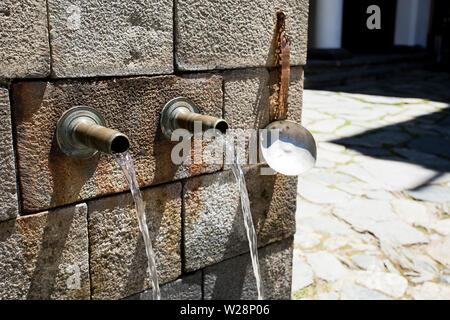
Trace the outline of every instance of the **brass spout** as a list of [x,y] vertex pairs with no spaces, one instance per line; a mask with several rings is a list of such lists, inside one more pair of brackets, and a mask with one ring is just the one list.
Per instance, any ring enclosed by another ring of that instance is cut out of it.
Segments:
[[209,129],[215,129],[224,134],[229,127],[227,122],[223,119],[215,117],[200,114],[198,108],[189,100],[183,97],[179,97],[169,101],[164,107],[161,113],[161,120],[160,122],[163,133],[169,140],[174,130],[182,128],[187,130],[191,133],[194,133],[195,122],[201,123],[201,128],[203,132]]
[[99,151],[110,154],[124,152],[128,150],[130,143],[127,136],[115,130],[105,127],[105,122],[102,116],[94,109],[83,106],[77,106],[66,111],[58,121],[57,125],[56,136],[59,147],[64,153],[72,157],[79,158],[89,158],[93,156]]
[[202,131],[205,131],[209,129],[216,129],[223,133],[228,129],[228,125],[226,121],[222,119],[210,116],[203,115],[193,112],[191,112],[187,109],[181,107],[174,111],[172,119],[172,127],[183,128],[192,132],[194,131],[194,122],[197,121],[201,122],[202,126]]
[[108,154],[125,152],[129,146],[129,142],[127,137],[119,132],[115,130],[107,128],[103,126],[87,122],[81,121],[75,126],[73,134],[75,139],[76,139],[85,145],[103,152]]

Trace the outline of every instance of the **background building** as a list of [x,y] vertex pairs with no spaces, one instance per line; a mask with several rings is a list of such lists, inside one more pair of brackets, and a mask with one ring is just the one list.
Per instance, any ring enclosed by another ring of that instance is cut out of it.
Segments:
[[[426,49],[433,59],[448,68],[449,63],[450,11],[450,2],[443,0],[310,0],[309,59],[337,59],[348,58],[363,54],[393,54],[422,51]],[[368,29],[367,21],[373,13],[367,9],[372,5],[380,7],[380,28]]]

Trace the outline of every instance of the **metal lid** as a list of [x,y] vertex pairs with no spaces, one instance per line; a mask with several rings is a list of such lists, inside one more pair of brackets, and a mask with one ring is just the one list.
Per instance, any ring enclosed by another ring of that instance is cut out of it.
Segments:
[[260,132],[260,142],[261,152],[268,165],[274,170],[285,175],[299,175],[309,170],[315,165],[317,154],[316,143],[311,133],[301,125],[292,121],[285,120],[271,122],[265,129]]

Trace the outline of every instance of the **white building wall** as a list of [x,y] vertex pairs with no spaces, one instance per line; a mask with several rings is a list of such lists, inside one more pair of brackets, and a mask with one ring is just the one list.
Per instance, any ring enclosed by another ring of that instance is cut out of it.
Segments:
[[431,0],[398,0],[397,5],[394,44],[397,45],[403,45],[412,46],[419,45],[426,48],[430,14]]
[[343,2],[343,0],[310,0],[315,3],[310,7],[315,9],[309,13],[313,15],[311,29],[311,47],[319,49],[336,49],[341,48],[342,32]]

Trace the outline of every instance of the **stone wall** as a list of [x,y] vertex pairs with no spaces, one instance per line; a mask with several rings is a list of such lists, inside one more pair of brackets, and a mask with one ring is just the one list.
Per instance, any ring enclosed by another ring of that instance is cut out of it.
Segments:
[[[132,154],[147,210],[147,219],[156,254],[163,299],[251,299],[257,297],[236,183],[228,167],[217,164],[174,165],[169,157],[173,146],[162,134],[159,125],[159,114],[165,103],[174,97],[183,96],[192,100],[203,113],[226,119],[234,129],[258,129],[267,125],[273,81],[272,73],[275,38],[274,32],[276,11],[282,10],[287,13],[286,29],[291,38],[291,80],[288,118],[297,121],[301,119],[303,72],[306,56],[308,0],[255,0],[243,1],[173,0],[135,1],[4,0],[0,5],[0,155],[0,299],[147,299],[151,297],[151,285],[146,272],[146,257],[135,214],[134,204],[120,169],[111,156],[99,154],[88,160],[71,159],[59,150],[54,135],[56,122],[64,111],[76,105],[87,105],[100,111],[109,125],[130,137]],[[252,164],[244,168],[260,250],[261,269],[268,299],[290,299],[293,236],[295,231],[296,178],[279,175],[260,175],[263,164]]]

